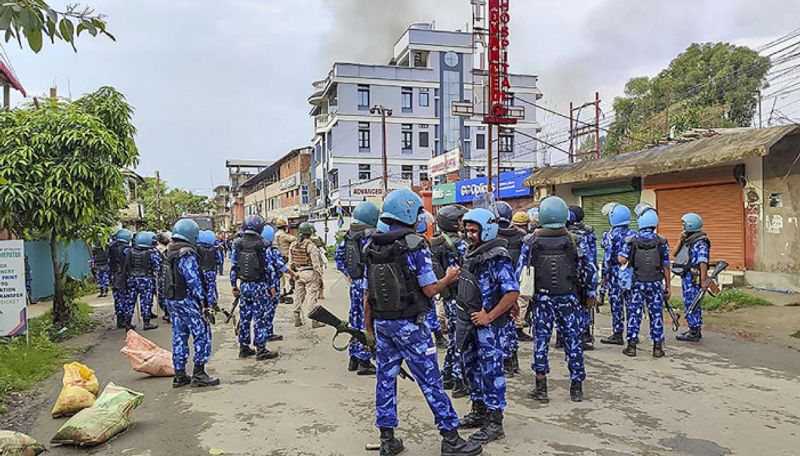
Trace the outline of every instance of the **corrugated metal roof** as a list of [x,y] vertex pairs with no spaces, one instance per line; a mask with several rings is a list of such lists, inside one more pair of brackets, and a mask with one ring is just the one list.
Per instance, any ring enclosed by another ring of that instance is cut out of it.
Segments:
[[538,186],[574,183],[606,181],[630,177],[642,177],[660,174],[712,167],[769,154],[771,147],[786,136],[800,131],[796,125],[788,125],[761,129],[748,128],[722,129],[716,130],[716,135],[686,142],[657,146],[649,149],[567,165],[559,165],[537,170],[523,184],[530,186]]

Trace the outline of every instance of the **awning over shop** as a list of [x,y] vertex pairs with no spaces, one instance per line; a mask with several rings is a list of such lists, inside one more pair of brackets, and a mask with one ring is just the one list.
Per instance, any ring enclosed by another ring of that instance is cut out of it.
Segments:
[[631,177],[641,177],[659,174],[711,167],[767,155],[771,147],[786,136],[800,130],[797,126],[789,125],[762,129],[748,128],[726,129],[715,130],[713,136],[705,137],[694,140],[659,146],[640,151],[567,165],[559,165],[538,169],[525,181],[525,185],[534,186],[552,185],[573,183],[606,181]]

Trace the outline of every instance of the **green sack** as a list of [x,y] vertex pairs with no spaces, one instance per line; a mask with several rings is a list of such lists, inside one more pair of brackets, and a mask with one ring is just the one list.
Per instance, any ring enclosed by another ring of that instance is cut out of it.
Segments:
[[93,446],[107,441],[117,434],[127,429],[131,422],[131,416],[134,409],[142,403],[144,395],[124,387],[109,383],[100,396],[91,407],[80,411],[65,423],[51,440],[51,444],[68,444],[82,446]]
[[45,445],[40,444],[34,439],[24,434],[17,432],[0,430],[0,456],[36,456],[46,451]]

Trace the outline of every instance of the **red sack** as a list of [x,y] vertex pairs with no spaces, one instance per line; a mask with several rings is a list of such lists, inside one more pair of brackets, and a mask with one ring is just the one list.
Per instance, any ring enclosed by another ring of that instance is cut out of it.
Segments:
[[126,344],[120,351],[130,362],[134,371],[158,377],[170,377],[174,376],[174,370],[172,362],[172,352],[160,347],[148,339],[140,335],[132,330],[127,331]]

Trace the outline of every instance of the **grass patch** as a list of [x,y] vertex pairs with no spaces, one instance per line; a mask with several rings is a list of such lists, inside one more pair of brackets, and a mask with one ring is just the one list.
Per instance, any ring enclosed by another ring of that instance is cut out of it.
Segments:
[[[80,302],[73,306],[71,323],[64,327],[53,325],[50,311],[29,321],[29,329],[30,343],[27,345],[25,335],[12,338],[0,339],[0,401],[10,393],[26,390],[48,377],[70,358],[71,350],[60,345],[59,342],[89,331],[98,324],[91,314],[92,310],[87,304]],[[0,403],[0,414],[3,407]]]
[[796,338],[800,339],[800,331],[799,331],[795,332],[796,333],[790,335],[790,337]]
[[[729,288],[720,292],[716,297],[706,294],[701,303],[702,309],[708,311],[729,311],[737,309],[759,306],[768,306],[773,304],[762,298],[751,295],[737,288]],[[673,308],[680,309],[684,309],[683,301],[674,297],[670,302]]]

